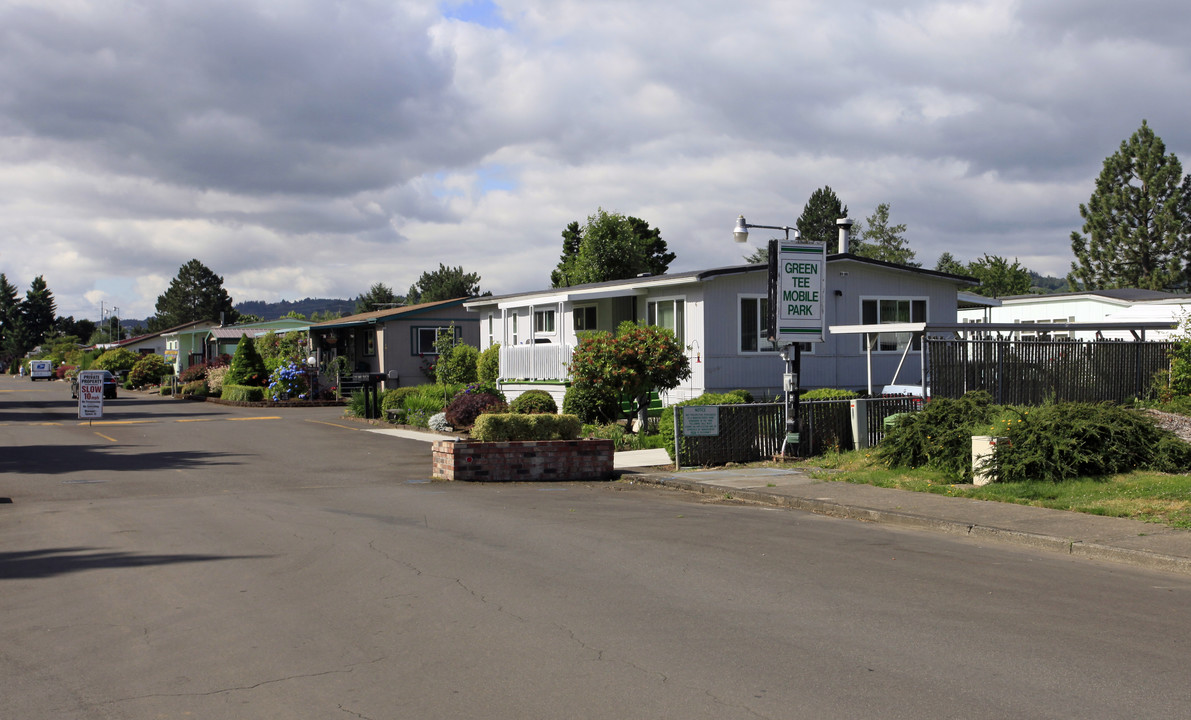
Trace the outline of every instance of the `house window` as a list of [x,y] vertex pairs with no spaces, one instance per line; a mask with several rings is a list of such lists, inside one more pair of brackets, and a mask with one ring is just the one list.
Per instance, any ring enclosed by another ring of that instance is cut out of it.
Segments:
[[374,331],[365,333],[365,347],[364,356],[376,356],[376,334]]
[[[861,318],[862,324],[870,325],[896,323],[926,322],[926,299],[900,298],[862,298]],[[873,348],[874,352],[903,352],[908,344],[912,343],[912,350],[921,351],[921,335],[907,332],[901,333],[880,333]],[[862,338],[862,351],[866,341]]]
[[587,306],[573,309],[574,331],[592,331],[597,329],[597,310],[596,306]]
[[511,316],[511,344],[515,345],[519,342],[518,333],[518,315],[514,312]]
[[439,331],[453,331],[456,342],[461,339],[461,328],[452,326],[450,327],[412,327],[413,336],[411,346],[411,355],[437,355],[436,343]]
[[487,316],[487,346],[490,347],[495,344],[494,315],[490,313]]
[[[779,349],[776,344],[767,339],[768,321],[768,298],[764,296],[741,296],[740,301],[739,328],[739,349],[740,353],[775,352]],[[804,354],[813,352],[814,343],[796,343]]]
[[555,330],[555,310],[544,310],[534,311],[534,330],[536,333],[553,334]]
[[674,333],[681,347],[684,343],[684,330],[685,326],[684,311],[684,300],[678,299],[658,300],[649,302],[647,308],[647,324],[668,329]]

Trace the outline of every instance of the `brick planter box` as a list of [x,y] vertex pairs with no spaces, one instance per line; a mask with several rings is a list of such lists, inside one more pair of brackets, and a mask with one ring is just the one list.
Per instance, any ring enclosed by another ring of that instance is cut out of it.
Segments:
[[451,441],[435,441],[432,446],[433,476],[444,480],[479,481],[528,481],[607,480],[613,476],[614,445],[611,440],[601,439],[493,442]]

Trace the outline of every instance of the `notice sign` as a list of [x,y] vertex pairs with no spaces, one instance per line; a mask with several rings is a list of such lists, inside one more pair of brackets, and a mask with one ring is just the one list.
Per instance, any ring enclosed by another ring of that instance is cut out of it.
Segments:
[[826,289],[826,246],[821,244],[805,244],[772,240],[770,248],[770,307],[773,339],[779,347],[795,343],[822,342],[824,334],[824,308]]
[[101,418],[103,414],[103,385],[105,372],[101,371],[81,371],[78,375],[78,399],[79,403],[78,418],[87,419]]
[[683,436],[719,436],[719,408],[714,406],[683,406]]

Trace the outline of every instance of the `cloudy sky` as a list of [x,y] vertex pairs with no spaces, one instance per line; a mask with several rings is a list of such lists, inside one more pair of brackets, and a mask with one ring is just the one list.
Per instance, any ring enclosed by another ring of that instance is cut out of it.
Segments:
[[810,193],[829,184],[861,221],[885,201],[925,267],[946,250],[963,261],[994,253],[1046,274],[1065,275],[1072,258],[1069,239],[1104,159],[1146,119],[1172,152],[1191,161],[1191,15],[1183,0],[996,0],[965,2],[830,0],[0,0],[0,270],[24,292],[35,275],[44,275],[63,315],[98,319],[101,303],[128,318],[145,318],[182,264],[195,257],[221,276],[235,301],[355,296],[380,281],[402,293],[425,271],[442,263],[482,274],[481,287],[499,294],[546,287],[561,248],[560,230],[601,207],[640,217],[661,229],[681,271],[737,264],[743,255],[729,234],[738,213],[761,225],[793,225]]

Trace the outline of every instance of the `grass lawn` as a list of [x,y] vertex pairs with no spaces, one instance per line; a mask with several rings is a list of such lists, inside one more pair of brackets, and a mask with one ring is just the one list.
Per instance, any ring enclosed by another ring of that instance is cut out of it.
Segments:
[[1191,529],[1191,475],[1171,475],[1149,472],[1137,472],[1100,479],[1080,479],[1062,482],[993,483],[982,487],[965,484],[952,484],[939,472],[929,469],[891,469],[875,463],[875,455],[865,451],[850,451],[813,458],[794,464],[809,470],[817,479],[868,484],[883,487],[1029,505],[1160,523],[1171,527]]

